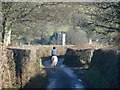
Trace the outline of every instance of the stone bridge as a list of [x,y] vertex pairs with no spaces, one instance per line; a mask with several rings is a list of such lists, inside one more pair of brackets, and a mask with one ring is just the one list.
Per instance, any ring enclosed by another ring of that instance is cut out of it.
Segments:
[[[90,86],[93,87],[118,87],[118,68],[120,65],[118,65],[118,60],[120,56],[120,52],[119,50],[115,50],[109,49],[108,50],[100,49],[95,50],[95,49],[81,49],[77,50],[73,48],[75,47],[70,45],[62,46],[52,45],[50,46],[45,45],[37,46],[29,46],[25,45],[27,46],[9,47],[8,47],[5,49],[6,53],[5,57],[7,58],[3,59],[4,63],[2,67],[2,72],[3,70],[2,77],[2,87],[5,88],[12,87],[21,88],[30,87],[35,88],[33,87],[41,88],[45,88],[48,80],[48,73],[43,65],[43,61],[50,59],[50,53],[52,49],[53,46],[55,46],[57,49],[59,53],[59,57],[64,57],[65,61],[62,63],[68,66],[73,68],[72,69],[78,68],[76,72],[75,73],[78,77],[81,76],[81,69],[85,70],[84,71],[84,73],[82,72],[84,76],[84,80],[89,83]],[[41,82],[37,85],[36,83]]]

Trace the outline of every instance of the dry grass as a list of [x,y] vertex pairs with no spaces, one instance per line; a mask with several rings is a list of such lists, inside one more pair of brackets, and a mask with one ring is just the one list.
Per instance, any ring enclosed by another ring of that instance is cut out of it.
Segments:
[[113,45],[109,46],[111,45],[106,45],[95,43],[91,43],[93,44],[79,44],[74,46],[73,49],[78,50],[91,49],[97,50],[98,49],[102,49],[107,50],[111,49],[114,50],[118,50],[118,47],[116,46],[111,46]]

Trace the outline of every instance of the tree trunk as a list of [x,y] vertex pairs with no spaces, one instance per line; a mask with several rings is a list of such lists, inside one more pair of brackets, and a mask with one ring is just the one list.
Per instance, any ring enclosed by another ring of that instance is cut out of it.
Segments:
[[11,44],[11,29],[7,30],[6,30],[4,38],[4,45],[8,46],[9,45]]
[[2,65],[1,67],[2,61],[2,47],[0,47],[0,90],[2,89]]
[[[2,13],[1,11],[0,13],[0,90],[2,89],[2,72],[1,74],[2,70],[2,66],[1,68],[2,60],[2,42],[1,44],[2,40]],[[2,8],[2,3],[0,1],[0,12],[1,10]]]
[[2,42],[4,43],[5,32],[6,28],[6,24],[7,18],[6,19],[5,15],[3,15],[2,24],[2,30],[3,28],[2,33]]

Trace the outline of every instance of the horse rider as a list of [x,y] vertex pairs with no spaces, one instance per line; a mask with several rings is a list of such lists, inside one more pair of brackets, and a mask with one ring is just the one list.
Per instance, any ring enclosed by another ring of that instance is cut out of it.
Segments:
[[53,47],[53,49],[51,53],[52,57],[52,59],[51,57],[52,62],[51,66],[54,70],[56,66],[58,61],[57,52],[56,47]]
[[51,51],[52,56],[57,56],[57,52],[56,47],[53,47],[52,53]]

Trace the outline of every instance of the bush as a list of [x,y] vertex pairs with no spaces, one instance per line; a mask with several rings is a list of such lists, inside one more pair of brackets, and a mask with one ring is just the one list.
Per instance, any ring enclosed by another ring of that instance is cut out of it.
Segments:
[[85,31],[78,29],[72,29],[68,31],[66,37],[66,43],[69,44],[73,44],[76,45],[74,44],[87,43],[88,42],[87,33]]

